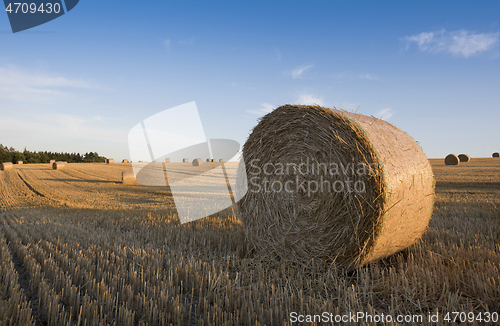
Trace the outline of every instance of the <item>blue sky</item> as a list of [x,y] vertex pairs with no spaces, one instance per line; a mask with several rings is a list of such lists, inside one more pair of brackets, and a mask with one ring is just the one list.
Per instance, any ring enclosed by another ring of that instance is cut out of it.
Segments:
[[419,142],[428,157],[443,157],[450,153],[467,153],[474,157],[488,157],[500,148],[498,125],[500,118],[499,1],[443,1],[250,1],[134,1],[82,0],[72,11],[53,21],[26,31],[12,34],[6,12],[0,16],[0,143],[20,149],[78,152],[97,151],[102,155],[119,159],[129,157],[127,134],[137,123],[161,111],[192,101],[196,102],[207,137],[233,139],[243,143],[259,117],[277,106],[288,103],[319,104],[329,107],[336,106],[383,118],[403,129]]

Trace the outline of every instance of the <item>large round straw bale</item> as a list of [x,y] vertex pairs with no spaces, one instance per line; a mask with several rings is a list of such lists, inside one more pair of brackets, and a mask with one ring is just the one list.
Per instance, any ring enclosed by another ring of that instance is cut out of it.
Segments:
[[344,268],[351,269],[395,253],[413,244],[425,232],[433,210],[434,196],[434,178],[428,160],[418,144],[406,133],[385,121],[372,117],[317,106],[285,105],[264,116],[253,130],[243,147],[243,151],[248,189],[238,204],[246,235],[258,250],[274,258],[307,264],[311,259]]
[[457,165],[461,162],[460,161],[459,157],[453,154],[450,154],[445,157],[445,165]]
[[192,165],[195,166],[200,166],[202,163],[203,162],[201,158],[197,158],[193,160]]
[[170,163],[170,158],[165,158],[165,163]]
[[471,158],[469,155],[465,154],[459,154],[458,157],[460,162],[468,162],[472,159]]
[[62,161],[57,161],[52,164],[52,169],[56,170],[60,170],[65,169],[66,165],[66,162]]
[[114,164],[114,159],[107,159],[105,160],[106,164]]
[[495,157],[497,158],[500,157],[500,153],[496,152],[492,154],[492,157],[496,158]]
[[10,162],[5,162],[0,165],[1,170],[5,171],[10,170],[14,169],[13,168],[13,164]]
[[135,176],[134,171],[123,171],[122,174],[122,184],[126,185],[131,184],[136,184],[136,180]]
[[187,158],[183,158],[183,163],[189,163],[189,159]]

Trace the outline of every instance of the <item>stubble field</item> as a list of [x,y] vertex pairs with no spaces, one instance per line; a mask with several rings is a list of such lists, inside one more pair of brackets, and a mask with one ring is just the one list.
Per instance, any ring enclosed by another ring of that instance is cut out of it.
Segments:
[[[328,316],[362,313],[377,317],[386,316],[385,321],[377,324],[449,325],[454,323],[443,319],[447,313],[464,312],[470,324],[495,325],[499,322],[486,322],[500,312],[500,159],[484,158],[454,166],[445,166],[442,160],[431,160],[436,179],[436,202],[433,217],[422,241],[395,255],[368,265],[353,272],[345,273],[313,262],[306,268],[282,261],[271,261],[252,249],[246,241],[236,208],[232,207],[218,214],[188,224],[179,224],[169,187],[122,186],[121,171],[132,169],[130,164],[69,164],[66,170],[54,171],[46,164],[17,166],[11,171],[0,171],[0,325],[291,325],[299,316],[333,314]],[[358,319],[355,325],[375,324],[368,319]],[[404,318],[402,322],[386,322],[388,316]],[[439,314],[439,322],[430,322],[427,316]]]

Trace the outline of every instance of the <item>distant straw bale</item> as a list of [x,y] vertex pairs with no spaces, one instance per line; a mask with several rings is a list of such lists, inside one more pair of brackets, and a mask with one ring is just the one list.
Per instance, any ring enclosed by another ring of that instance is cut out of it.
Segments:
[[52,165],[55,161],[56,160],[54,160],[50,160],[49,163],[51,167]]
[[57,161],[52,164],[52,169],[57,170],[61,170],[66,168],[66,163],[68,162],[61,161]]
[[461,162],[460,161],[459,157],[453,154],[450,154],[446,156],[445,161],[445,165],[457,165]]
[[201,158],[197,158],[193,160],[192,165],[195,166],[200,166],[202,163],[203,162]]
[[[316,106],[294,105],[284,105],[265,115],[251,133],[243,147],[243,155],[249,191],[241,194],[236,186],[236,194],[244,197],[237,203],[247,238],[259,252],[272,259],[308,265],[311,259],[345,269],[352,269],[400,251],[416,242],[426,230],[433,211],[434,195],[434,180],[429,161],[418,144],[407,133],[385,121],[372,117]],[[243,180],[240,173],[238,180]]]
[[170,163],[170,158],[165,158],[165,163]]
[[219,163],[220,161],[221,163],[225,161],[223,159],[219,159]]
[[492,154],[492,157],[496,158],[500,157],[500,153],[496,152]]
[[107,164],[114,164],[114,159],[106,159],[105,162]]
[[187,158],[183,158],[183,163],[189,163],[189,159]]
[[468,162],[472,159],[471,158],[469,155],[465,154],[459,154],[458,157],[461,163],[462,162]]
[[4,162],[3,164],[2,162],[0,166],[1,170],[6,171],[11,170],[13,169],[13,165],[12,162]]
[[122,163],[129,163],[128,159],[124,159],[123,158]]
[[17,161],[18,166],[19,165],[22,165],[23,163],[23,161]]
[[135,176],[134,171],[123,171],[122,174],[122,184],[126,185],[135,184],[136,184],[136,180]]
[[206,161],[207,162],[214,162],[214,159],[207,158]]

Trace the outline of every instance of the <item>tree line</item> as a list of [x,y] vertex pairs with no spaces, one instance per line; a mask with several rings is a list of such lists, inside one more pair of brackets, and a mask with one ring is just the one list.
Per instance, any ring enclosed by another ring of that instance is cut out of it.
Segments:
[[66,161],[69,163],[90,163],[97,162],[104,163],[107,157],[100,156],[97,152],[88,152],[84,154],[76,153],[68,153],[50,152],[46,151],[42,152],[33,152],[29,151],[25,148],[23,152],[16,151],[13,147],[4,146],[0,143],[0,162],[9,162],[16,163],[21,160],[25,163],[48,163],[52,160],[61,161]]

